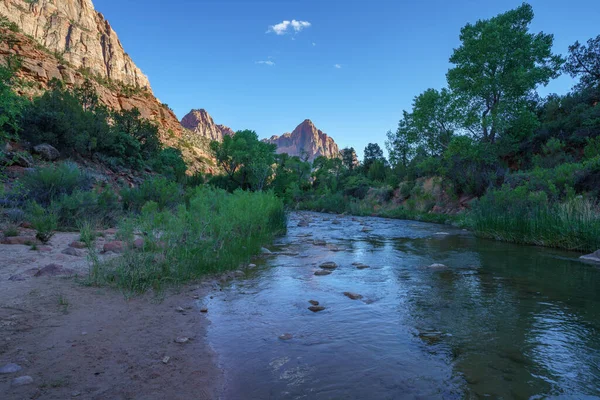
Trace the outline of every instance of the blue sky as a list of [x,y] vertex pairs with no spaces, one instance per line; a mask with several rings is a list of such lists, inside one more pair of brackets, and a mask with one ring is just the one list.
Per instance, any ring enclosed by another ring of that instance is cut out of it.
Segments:
[[[383,147],[386,130],[395,129],[403,109],[409,109],[414,96],[429,88],[443,88],[452,50],[459,45],[459,31],[466,23],[489,17],[520,5],[521,1],[432,0],[428,1],[359,0],[147,0],[143,1],[94,0],[95,8],[104,14],[118,34],[125,49],[149,78],[156,96],[171,107],[180,119],[192,108],[205,108],[213,117],[216,123],[228,125],[235,130],[254,129],[261,138],[290,131],[306,118],[311,119],[317,127],[332,136],[341,147],[353,146],[360,155],[368,142],[377,142]],[[555,52],[563,54],[575,40],[583,41],[600,34],[600,2],[596,0],[530,0],[536,14],[531,30],[555,34]],[[563,76],[539,92],[566,93],[574,82]],[[291,23],[269,29],[285,21]],[[279,34],[287,26],[286,34]]]

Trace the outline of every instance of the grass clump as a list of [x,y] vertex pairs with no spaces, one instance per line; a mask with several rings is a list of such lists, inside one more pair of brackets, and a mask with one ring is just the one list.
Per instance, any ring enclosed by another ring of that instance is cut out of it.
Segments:
[[521,187],[511,190],[507,185],[500,189],[490,191],[475,203],[472,211],[467,218],[467,225],[479,236],[504,241],[525,244],[531,244],[582,251],[594,251],[600,248],[600,212],[597,205],[592,201],[581,196],[573,197],[562,202],[550,202],[545,192],[528,192],[527,187]]
[[43,243],[48,243],[58,227],[58,218],[52,211],[44,208],[33,201],[29,208],[30,219],[33,227],[36,231],[36,238]]
[[183,192],[180,186],[175,182],[169,180],[162,176],[157,176],[144,181],[140,186],[133,188],[126,188],[120,191],[123,203],[123,208],[127,211],[140,212],[142,208],[147,202],[151,201],[157,204],[158,209],[162,211],[167,208],[173,208],[182,201]]
[[164,210],[154,201],[147,202],[142,208],[139,215],[131,217],[122,223],[125,231],[122,235],[132,241],[132,231],[144,234],[144,249],[133,250],[133,246],[120,258],[95,268],[91,278],[93,283],[107,283],[132,292],[143,292],[150,289],[156,290],[167,284],[175,284],[200,277],[205,274],[235,269],[250,257],[259,253],[261,247],[286,229],[286,216],[282,201],[270,193],[237,191],[231,194],[223,190],[200,186],[191,193],[188,205],[180,205],[174,210]]

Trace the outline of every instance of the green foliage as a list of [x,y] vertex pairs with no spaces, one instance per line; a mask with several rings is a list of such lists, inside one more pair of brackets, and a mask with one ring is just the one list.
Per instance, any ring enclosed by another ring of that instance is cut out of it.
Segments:
[[569,55],[564,66],[565,71],[575,78],[580,78],[580,87],[589,87],[600,86],[600,34],[596,38],[588,39],[587,46],[579,43],[578,41],[569,47]]
[[36,231],[36,238],[43,243],[48,243],[54,234],[56,229],[58,229],[58,218],[52,211],[44,208],[34,201],[29,205],[28,209],[29,219],[33,227]]
[[121,194],[124,210],[136,212],[140,212],[147,202],[154,202],[160,211],[167,209],[173,209],[182,202],[183,196],[183,192],[180,186],[175,182],[171,181],[166,178],[161,176],[157,176],[146,180],[140,185],[134,188],[125,188],[121,190]]
[[187,166],[179,149],[168,147],[161,150],[155,158],[151,161],[151,165],[154,170],[170,179],[178,181],[184,180],[186,176]]
[[474,204],[473,210],[469,216],[469,223],[471,227],[479,236],[519,243],[532,244],[583,251],[594,251],[600,248],[600,212],[595,204],[581,197],[571,199],[561,203],[550,203],[545,192],[530,192],[527,187],[523,186],[513,189],[508,186],[504,186],[500,189],[491,191]]
[[553,36],[543,33],[533,34],[528,31],[534,15],[532,7],[525,3],[519,7],[487,20],[481,20],[463,27],[460,35],[461,45],[455,49],[450,61],[454,66],[449,70],[447,77],[449,86],[456,96],[462,110],[462,125],[466,127],[475,127],[475,131],[484,140],[494,144],[497,137],[505,133],[510,122],[521,108],[522,101],[540,84],[547,84],[550,79],[557,76],[562,61],[560,57],[552,54]]
[[19,233],[18,229],[15,225],[11,225],[4,229],[3,233],[5,237],[14,237],[19,235]]
[[142,292],[150,289],[159,290],[165,285],[170,285],[198,278],[205,274],[240,268],[240,263],[247,262],[251,256],[259,253],[261,247],[272,240],[274,236],[285,231],[286,219],[282,201],[278,199],[271,193],[254,193],[237,191],[230,195],[222,190],[202,187],[196,189],[190,199],[188,207],[182,205],[173,211],[168,210],[160,211],[157,203],[149,202],[144,206],[139,216],[131,218],[126,224],[134,231],[146,232],[144,249],[129,251],[121,258],[100,266],[91,278],[93,282],[111,284],[132,292]]
[[216,159],[218,164],[227,174],[228,180],[224,182],[225,186],[220,186],[230,190],[237,188],[261,191],[266,185],[273,172],[272,167],[275,160],[275,145],[259,141],[256,132],[249,130],[237,131],[233,136],[225,135],[223,142],[213,141],[210,145],[211,150]]
[[70,195],[77,190],[88,190],[91,185],[91,180],[89,176],[78,168],[75,164],[66,162],[46,167],[39,167],[30,172],[26,173],[21,179],[22,188],[23,192],[19,194],[23,199],[32,200],[43,206],[47,206],[53,201],[64,195]]
[[89,191],[83,191],[79,190],[75,191],[71,194],[65,194],[51,203],[49,208],[57,218],[58,224],[61,229],[73,229],[79,227],[82,223],[87,223],[97,227],[110,227],[115,226],[118,220],[122,215],[122,207],[116,194],[109,189],[101,191],[97,190]]
[[13,85],[15,64],[11,66],[11,59],[13,64],[19,60],[8,58],[8,67],[0,66],[0,145],[3,145],[5,142],[17,140],[19,135],[21,114],[26,103],[26,100],[16,95],[12,90],[11,85]]

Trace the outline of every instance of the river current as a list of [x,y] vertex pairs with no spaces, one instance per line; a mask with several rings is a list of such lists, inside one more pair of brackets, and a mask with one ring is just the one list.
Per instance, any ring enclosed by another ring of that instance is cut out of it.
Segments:
[[[226,375],[221,399],[494,399],[597,398],[600,394],[600,267],[578,261],[579,254],[537,247],[514,245],[475,238],[466,231],[443,225],[368,217],[335,216],[316,213],[291,213],[287,235],[278,239],[270,249],[274,254],[256,262],[257,266],[246,270],[246,276],[223,284],[202,301],[209,309],[208,339]],[[314,275],[323,262],[335,262],[339,267],[323,277]],[[309,311],[309,299],[326,308],[319,312]],[[362,298],[352,301],[344,292],[358,293]],[[357,268],[359,262],[371,268]]]

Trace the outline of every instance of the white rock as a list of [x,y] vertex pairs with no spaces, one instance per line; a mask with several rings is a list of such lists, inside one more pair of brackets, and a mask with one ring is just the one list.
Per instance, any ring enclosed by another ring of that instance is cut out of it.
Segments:
[[0,368],[0,374],[8,374],[17,372],[23,369],[18,365],[13,363],[9,363],[1,367]]

